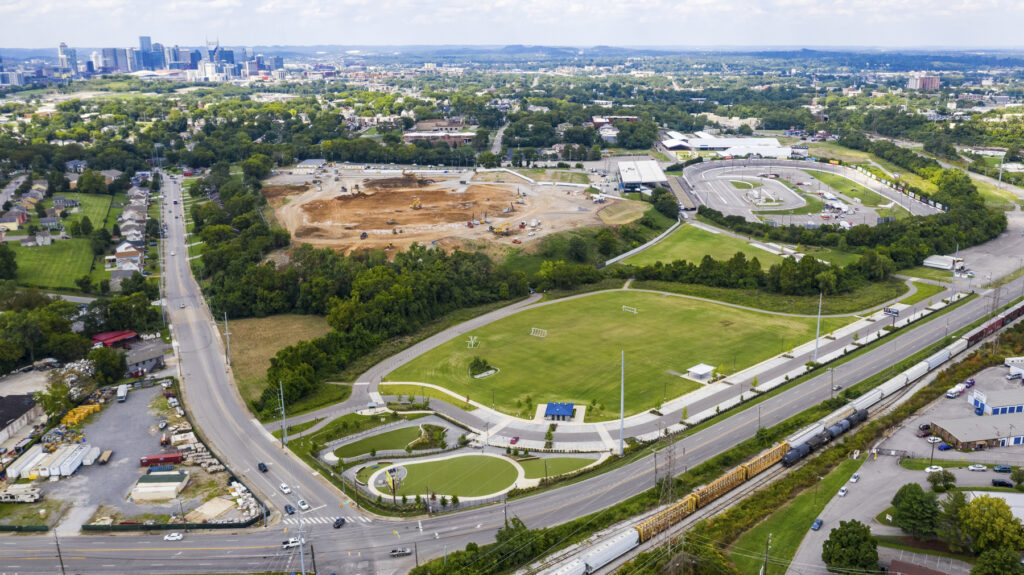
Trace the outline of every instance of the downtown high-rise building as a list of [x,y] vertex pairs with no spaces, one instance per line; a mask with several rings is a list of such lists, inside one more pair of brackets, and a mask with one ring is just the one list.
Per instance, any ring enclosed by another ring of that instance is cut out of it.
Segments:
[[73,48],[69,48],[66,43],[61,42],[58,47],[58,67],[73,77],[78,75],[78,70],[77,51]]

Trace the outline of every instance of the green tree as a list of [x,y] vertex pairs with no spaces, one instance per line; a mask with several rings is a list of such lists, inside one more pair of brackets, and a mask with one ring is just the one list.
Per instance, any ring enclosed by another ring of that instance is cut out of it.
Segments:
[[597,240],[598,250],[602,255],[610,256],[614,253],[617,243],[614,233],[608,228],[602,228],[598,233],[596,237]]
[[588,251],[586,241],[580,237],[575,235],[569,240],[568,250],[569,256],[576,261],[582,262],[586,261]]
[[79,290],[83,292],[92,292],[92,281],[89,275],[87,274],[76,279],[75,283]]
[[101,174],[91,169],[86,169],[79,177],[76,183],[76,190],[81,193],[88,194],[103,194],[107,193],[107,187],[105,177]]
[[822,549],[822,558],[830,572],[841,572],[847,570],[877,570],[878,562],[877,541],[871,536],[869,527],[855,520],[840,522],[840,526],[831,530],[829,537],[824,543]]
[[1013,483],[1019,488],[1022,483],[1024,483],[1024,468],[1016,468],[1011,471],[1010,478]]
[[938,522],[939,507],[936,495],[932,493],[926,493],[918,483],[909,483],[900,490],[902,494],[895,508],[893,523],[916,538],[921,539],[934,533]]
[[488,151],[479,153],[477,160],[480,165],[485,168],[494,168],[498,166],[499,162],[499,158],[494,154]]
[[0,243],[0,279],[15,279],[17,274],[17,264],[14,252],[8,245]]
[[94,363],[94,377],[99,385],[111,385],[123,377],[126,371],[126,358],[124,354],[112,348],[105,346],[91,349],[86,357]]
[[94,229],[91,221],[88,216],[84,216],[80,221],[80,225],[81,233],[85,235],[91,234]]
[[944,492],[956,486],[956,478],[954,474],[946,469],[941,471],[935,472],[929,474],[927,479],[932,488],[936,492]]
[[961,491],[951,491],[940,504],[940,511],[937,524],[937,535],[953,552],[958,553],[966,549],[969,543],[961,527],[960,514],[967,505],[966,495]]
[[982,553],[977,559],[973,567],[970,572],[970,575],[1024,575],[1024,566],[1022,566],[1018,552],[1010,549],[992,549]]
[[57,377],[57,372],[51,372],[50,380],[44,390],[36,393],[35,398],[45,413],[50,418],[55,418],[60,416],[71,408],[71,402],[69,398],[69,387],[61,378]]
[[977,554],[993,549],[1008,549],[1017,552],[1024,547],[1024,534],[1020,520],[1014,517],[1010,508],[1003,498],[980,495],[971,500],[960,512],[960,521],[964,534],[969,541],[971,549]]

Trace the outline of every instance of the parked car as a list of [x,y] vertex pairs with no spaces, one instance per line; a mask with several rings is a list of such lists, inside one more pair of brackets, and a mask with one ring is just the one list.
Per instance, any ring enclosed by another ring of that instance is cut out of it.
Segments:
[[289,504],[285,504],[284,509],[285,513],[289,515],[293,515],[295,512],[295,510],[293,506]]
[[840,497],[845,497],[848,493],[848,488],[844,486],[839,490],[838,495]]
[[992,479],[992,486],[996,487],[1000,487],[1013,488],[1014,486],[1012,482],[1006,480],[1000,479]]
[[954,448],[950,445],[945,443],[941,443],[938,447],[939,452],[940,451],[944,451],[951,450]]
[[922,438],[927,437],[931,435],[930,431],[924,430],[919,430],[916,434],[917,437]]
[[264,462],[259,462],[258,464],[258,468],[260,472],[266,473],[268,470],[268,468]]
[[811,530],[813,531],[817,531],[822,527],[823,521],[822,519],[818,518],[812,523]]
[[939,472],[943,470],[944,469],[940,466],[936,465],[933,465],[926,468],[925,471],[927,473]]
[[178,532],[173,532],[164,536],[164,541],[179,541],[183,539],[183,534]]
[[854,473],[851,477],[849,481],[851,483],[856,483],[860,480],[859,474]]
[[997,465],[993,467],[993,471],[994,471],[998,473],[1011,473],[1012,469],[1010,466],[1006,465]]
[[337,529],[341,527],[345,524],[345,519],[342,517],[340,517],[335,520],[333,524],[333,528]]
[[511,439],[510,444],[513,445],[517,444],[520,438],[518,437],[520,436],[515,436]]
[[965,386],[969,388],[973,387],[975,385],[975,381],[972,377],[964,382]]
[[979,464],[973,464],[966,467],[970,471],[987,471],[987,466]]
[[291,489],[290,488],[286,483],[282,483],[279,487],[283,494],[289,494],[291,493]]
[[919,425],[919,429],[922,430],[926,430],[924,431],[930,430],[930,424],[926,423],[924,423]]
[[939,443],[942,441],[940,437],[931,436],[927,438],[928,443]]
[[304,511],[309,511],[310,507],[307,502],[304,501],[306,500],[301,499],[299,500],[298,500],[297,504],[300,509]]

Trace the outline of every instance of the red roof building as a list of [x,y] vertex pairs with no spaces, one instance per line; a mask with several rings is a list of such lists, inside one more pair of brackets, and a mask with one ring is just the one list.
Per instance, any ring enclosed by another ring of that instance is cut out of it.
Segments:
[[125,330],[121,331],[107,332],[97,334],[92,337],[93,344],[102,344],[105,346],[109,347],[132,340],[139,336],[136,332],[129,330]]

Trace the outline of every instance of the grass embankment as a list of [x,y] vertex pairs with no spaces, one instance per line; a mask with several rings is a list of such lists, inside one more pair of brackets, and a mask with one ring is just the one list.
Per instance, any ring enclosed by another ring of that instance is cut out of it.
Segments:
[[781,257],[753,246],[747,242],[724,233],[714,233],[698,227],[686,225],[681,227],[654,246],[625,260],[624,263],[640,266],[650,265],[658,261],[667,263],[682,259],[698,265],[706,254],[717,260],[729,260],[738,252],[744,253],[748,260],[757,258],[764,269],[781,261]]
[[432,462],[404,465],[408,475],[402,480],[397,496],[434,493],[464,497],[490,495],[511,486],[515,481],[518,474],[514,465],[506,459],[489,456],[469,455]]
[[852,199],[859,200],[861,205],[872,207],[883,205],[892,201],[860,184],[840,175],[827,172],[813,171],[811,175],[825,184],[837,193],[844,195]]
[[585,172],[560,169],[522,168],[513,171],[537,181],[544,181],[568,183],[581,184],[586,184],[590,182],[588,176]]
[[[325,418],[318,418],[313,420],[295,425],[288,426],[287,431],[289,437],[302,432],[312,427],[324,419]],[[279,438],[281,437],[281,430],[277,430],[272,432],[272,435]]]
[[[239,391],[243,399],[249,403],[259,398],[266,385],[265,376],[271,360],[279,350],[304,340],[310,340],[325,335],[331,329],[324,317],[310,315],[283,314],[259,318],[249,318],[230,321],[232,366]],[[219,321],[218,326],[223,339],[224,325]]]
[[[806,315],[816,315],[818,308],[818,298],[813,296],[789,296],[752,290],[720,288],[695,284],[686,284],[656,281],[636,281],[629,285],[631,289],[646,289],[690,295],[763,310]],[[873,282],[862,286],[848,293],[823,298],[822,313],[826,315],[848,314],[873,308],[898,297],[909,289],[901,280],[893,279],[886,282]],[[796,341],[796,337],[786,337],[787,340]]]
[[815,246],[799,246],[798,250],[805,254],[829,263],[835,266],[845,266],[857,262],[860,258],[862,254],[830,248],[819,248]]
[[425,399],[435,399],[444,401],[465,411],[471,411],[477,408],[473,405],[443,391],[432,388],[417,385],[403,384],[395,384],[383,383],[379,386],[379,390],[382,395],[390,395],[403,396],[407,399],[416,403],[422,403]]
[[948,288],[929,283],[919,282],[913,282],[917,291],[913,294],[901,300],[900,303],[911,305],[922,301],[935,300],[936,296]]
[[401,415],[393,414],[386,416],[367,416],[351,413],[333,420],[324,427],[304,438],[309,442],[323,444],[350,435],[378,427],[387,423],[399,421],[409,421],[423,417],[427,414],[417,414]]
[[763,183],[754,181],[730,180],[730,182],[734,188],[744,190],[749,190],[761,187]]
[[[750,550],[762,548],[768,534],[772,536],[771,558],[766,575],[783,575],[814,520],[819,516],[826,505],[864,461],[864,459],[844,461],[813,488],[808,489],[735,541],[730,548],[730,560],[745,574],[757,574],[763,563],[763,558],[752,554]],[[821,528],[827,531],[838,526],[825,524]]]
[[922,279],[926,279],[948,283],[953,282],[953,275],[951,270],[943,270],[922,266],[917,266],[897,271],[898,274]]
[[642,201],[626,200],[613,201],[614,202],[599,210],[598,215],[604,223],[611,225],[622,225],[630,223],[638,219],[648,212],[653,210],[653,205]]
[[340,447],[333,452],[338,458],[347,458],[382,450],[397,450],[404,449],[408,444],[421,437],[422,433],[418,426],[396,429],[366,438]]
[[575,471],[593,463],[596,460],[584,458],[556,457],[554,458],[540,459],[533,459],[519,462],[525,472],[525,478],[530,479],[549,477],[553,477],[558,475]]
[[[776,316],[687,299],[628,290],[602,293],[526,310],[465,334],[478,337],[479,348],[469,350],[462,335],[424,354],[386,376],[389,381],[431,383],[485,403],[493,401],[496,409],[511,414],[533,414],[532,403],[566,401],[592,405],[587,411],[588,418],[601,419],[617,415],[619,351],[625,350],[627,387],[632,388],[626,399],[626,414],[638,413],[659,405],[665,397],[677,397],[695,389],[700,385],[668,372],[685,372],[687,368],[701,362],[720,367],[724,373],[733,373],[779,353],[783,339],[793,345],[814,339],[814,318]],[[484,358],[500,372],[482,379],[472,379],[467,370],[473,357]],[[823,320],[824,334],[850,321],[846,318]],[[546,337],[530,336],[533,328],[547,329]],[[639,314],[623,312],[622,306],[636,307]],[[662,335],[654,340],[649,337],[653,332]]]

